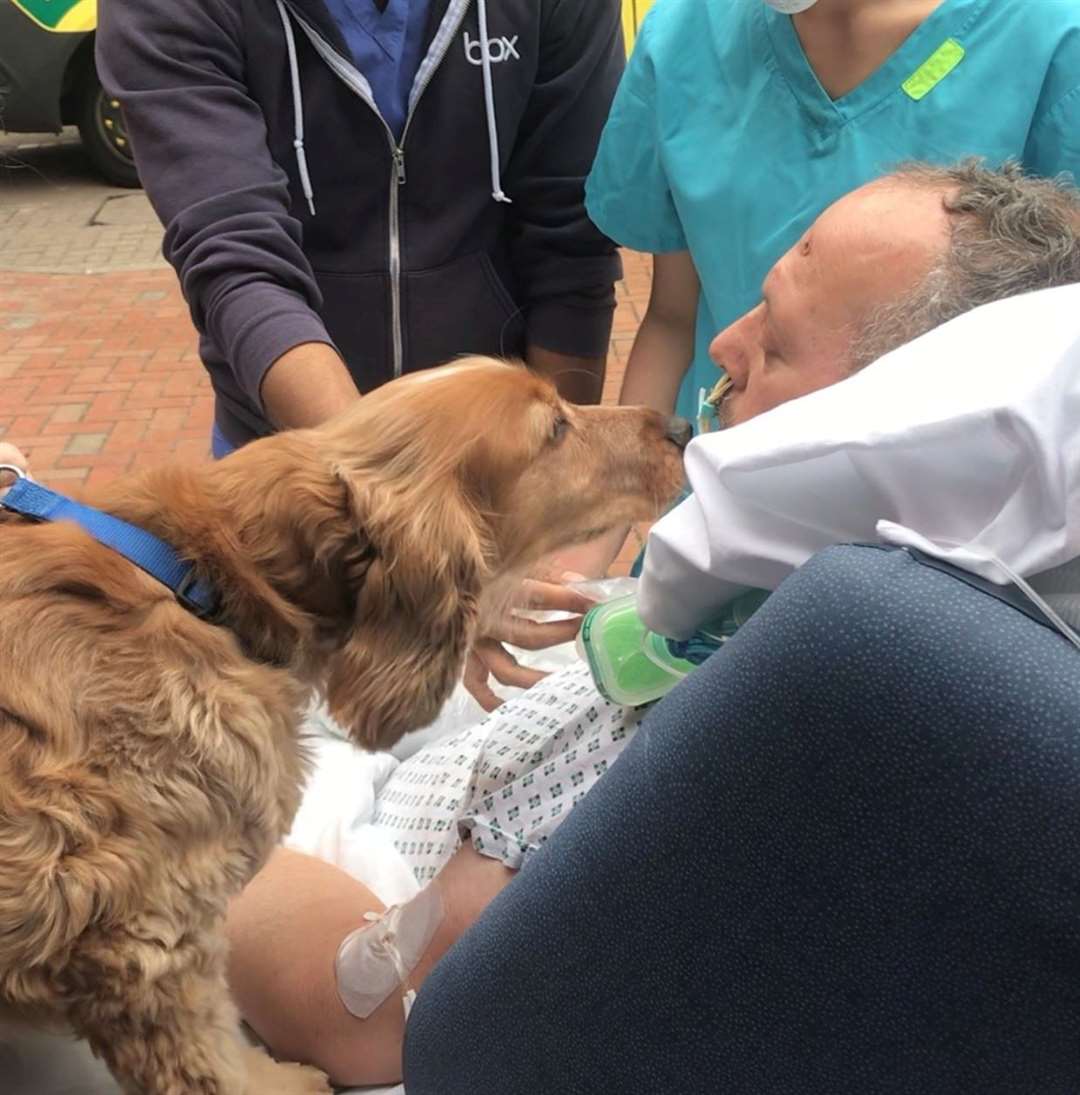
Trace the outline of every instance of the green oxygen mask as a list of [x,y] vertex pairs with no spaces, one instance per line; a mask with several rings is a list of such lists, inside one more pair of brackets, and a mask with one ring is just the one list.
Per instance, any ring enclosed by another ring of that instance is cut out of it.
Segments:
[[757,610],[769,595],[766,591],[749,590],[727,604],[718,616],[687,641],[675,642],[649,630],[638,614],[636,595],[623,596],[596,606],[586,614],[577,640],[578,652],[588,665],[598,690],[609,701],[627,706],[639,706],[659,699],[728,640]]

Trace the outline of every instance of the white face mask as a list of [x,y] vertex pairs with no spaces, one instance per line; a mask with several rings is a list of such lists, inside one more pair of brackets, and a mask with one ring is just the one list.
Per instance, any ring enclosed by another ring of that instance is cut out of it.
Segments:
[[789,15],[799,14],[807,10],[815,4],[818,0],[763,0],[767,5],[782,14]]

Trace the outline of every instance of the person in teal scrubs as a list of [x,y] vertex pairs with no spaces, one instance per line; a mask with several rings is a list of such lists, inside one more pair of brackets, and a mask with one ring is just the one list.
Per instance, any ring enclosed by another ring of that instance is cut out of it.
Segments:
[[587,209],[599,228],[622,245],[654,254],[654,290],[627,368],[621,402],[644,403],[697,420],[700,394],[720,378],[707,350],[712,337],[759,301],[762,281],[770,267],[835,199],[908,159],[945,163],[977,155],[993,167],[1012,157],[1038,175],[1080,174],[1080,0],[658,0],[646,18],[610,116],[587,188]]

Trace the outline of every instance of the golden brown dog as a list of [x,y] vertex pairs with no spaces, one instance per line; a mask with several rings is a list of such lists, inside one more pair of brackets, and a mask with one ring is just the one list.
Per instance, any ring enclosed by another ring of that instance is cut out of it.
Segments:
[[222,602],[215,618],[203,621],[180,606],[170,591],[70,523],[36,524],[8,513],[0,515],[0,1004],[26,1016],[61,1019],[87,1038],[128,1093],[243,1095],[328,1091],[320,1072],[276,1063],[243,1045],[225,985],[222,925],[226,901],[252,877],[287,829],[298,802],[305,764],[297,738],[300,715],[314,692],[324,694],[334,715],[362,746],[382,747],[433,718],[459,675],[486,594],[548,553],[625,522],[653,517],[680,485],[683,427],[647,410],[570,407],[547,384],[522,369],[484,359],[393,382],[323,428],[286,433],[254,443],[217,465],[151,471],[100,490],[86,501],[169,542],[215,584]]

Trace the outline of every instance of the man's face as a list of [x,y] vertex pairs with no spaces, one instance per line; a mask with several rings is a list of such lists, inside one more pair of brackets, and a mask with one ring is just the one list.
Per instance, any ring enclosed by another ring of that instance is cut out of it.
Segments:
[[799,242],[775,264],[762,285],[762,302],[715,337],[710,348],[711,358],[730,375],[732,384],[718,411],[724,427],[738,424],[783,403],[835,383],[850,374],[853,341],[876,308],[914,289],[942,256],[948,243],[948,222],[940,193],[887,178],[860,188],[835,203],[820,216]]

